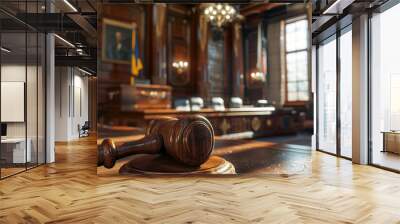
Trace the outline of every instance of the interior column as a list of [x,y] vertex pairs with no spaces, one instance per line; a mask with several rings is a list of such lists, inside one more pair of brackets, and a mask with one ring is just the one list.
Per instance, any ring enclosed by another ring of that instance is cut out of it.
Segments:
[[233,67],[232,88],[232,96],[237,97],[244,98],[244,82],[243,77],[244,79],[243,57],[243,47],[242,30],[242,26],[241,22],[235,22],[232,27],[233,29]]
[[352,69],[353,76],[352,83],[352,94],[353,96],[352,105],[352,157],[354,163],[363,164],[368,164],[368,88],[368,19],[368,15],[364,14],[353,20],[352,29],[353,29],[352,40],[352,53],[353,51],[352,60],[353,64]]
[[153,43],[152,54],[154,58],[150,59],[157,63],[153,63],[153,73],[151,76],[152,82],[153,84],[166,85],[167,83],[167,65],[166,42],[166,22],[167,8],[166,4],[153,4],[153,23],[152,27]]

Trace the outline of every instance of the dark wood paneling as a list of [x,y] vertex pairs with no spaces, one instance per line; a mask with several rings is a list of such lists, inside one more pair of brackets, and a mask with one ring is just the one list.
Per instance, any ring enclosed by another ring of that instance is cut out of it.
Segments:
[[[191,68],[196,57],[192,57],[192,21],[192,14],[190,8],[170,6],[168,11],[167,26],[168,37],[167,40],[168,60],[167,64],[168,72],[168,84],[173,87],[173,96],[176,98],[195,96],[196,92],[193,88],[193,76]],[[172,63],[179,61],[185,61],[189,63],[187,70],[180,72],[173,68]]]
[[[139,77],[139,79],[149,79],[149,64],[147,60],[146,53],[148,50],[149,45],[145,41],[148,36],[146,26],[146,20],[147,8],[143,5],[135,5],[135,7],[126,7],[125,5],[103,4],[99,9],[98,29],[99,37],[102,37],[102,19],[106,18],[129,23],[135,22],[137,26],[139,39],[139,49],[144,68]],[[98,101],[100,109],[102,105],[108,98],[107,89],[113,87],[117,87],[122,84],[129,84],[130,82],[131,68],[129,64],[120,64],[101,61],[100,64],[98,80]],[[99,48],[98,52],[102,52],[102,38],[98,38],[98,46]]]
[[97,130],[97,86],[98,82],[97,81],[97,77],[92,77],[88,79],[88,93],[89,103],[88,107],[89,111],[89,118],[88,118],[91,132],[96,132]]
[[197,50],[197,79],[196,79],[198,94],[201,97],[206,100],[209,98],[209,92],[210,88],[208,84],[208,69],[207,65],[208,59],[208,41],[209,29],[209,25],[204,15],[199,14],[198,17],[199,19],[197,33],[197,45],[198,43]]
[[242,28],[242,24],[239,22],[235,22],[232,28],[234,30],[232,31],[233,39],[232,46],[233,50],[232,55],[233,53],[233,59],[232,64],[233,68],[232,73],[232,96],[237,97],[244,98],[244,74],[243,59],[244,61],[243,54],[243,49]]
[[167,62],[167,38],[166,32],[167,10],[167,4],[153,4],[152,7],[152,14],[153,18],[152,27],[152,59],[153,63],[152,64],[152,68],[151,79],[153,84],[164,85],[167,83],[167,70],[166,66]]
[[247,30],[247,31],[245,39],[245,62],[246,66],[245,73],[245,79],[246,85],[245,90],[246,88],[245,95],[245,101],[248,103],[254,103],[258,98],[259,100],[262,96],[262,88],[261,88],[253,83],[250,77],[251,73],[256,71],[257,67],[257,27],[250,29]]
[[208,43],[208,50],[207,48],[208,60],[207,64],[208,66],[208,85],[210,86],[209,93],[209,97],[226,97],[227,92],[228,88],[226,88],[226,78],[225,74],[226,70],[225,63],[226,58],[225,51],[226,48],[225,43],[225,36],[223,31],[215,27],[211,27],[210,32]]
[[[255,18],[247,21],[246,20],[244,37],[245,39],[245,77],[245,99],[246,103],[254,104],[258,100],[264,97],[263,90],[264,92],[264,83],[257,80],[253,80],[250,76],[252,72],[260,72],[263,67],[258,65],[258,61],[262,62],[267,64],[266,59],[262,56],[263,54],[258,51],[260,47],[262,52],[264,51],[265,56],[267,51],[265,39],[266,35],[264,28],[259,29],[259,24],[263,22],[259,18]],[[263,40],[259,42],[259,34]],[[264,59],[266,61],[260,61]]]

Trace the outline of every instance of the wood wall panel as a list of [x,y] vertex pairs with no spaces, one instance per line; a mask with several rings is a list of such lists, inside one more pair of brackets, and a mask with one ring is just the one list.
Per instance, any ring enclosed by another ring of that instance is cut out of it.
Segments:
[[210,30],[210,34],[209,36],[207,53],[208,55],[207,65],[208,69],[208,83],[206,83],[210,86],[209,93],[209,97],[221,97],[225,98],[228,91],[230,91],[226,87],[226,74],[225,76],[226,70],[225,63],[226,57],[225,52],[226,48],[225,41],[225,36],[223,31],[213,27]]
[[88,119],[90,123],[90,131],[95,132],[97,131],[97,86],[97,77],[92,77],[88,79],[88,96],[89,100],[88,111],[89,109]]
[[[168,31],[167,44],[168,58],[167,62],[168,72],[168,84],[173,87],[173,97],[178,98],[187,97],[196,95],[196,90],[193,86],[193,81],[195,76],[192,72],[193,63],[195,65],[196,56],[192,54],[193,43],[192,20],[193,15],[190,10],[190,8],[183,8],[181,7],[176,10],[177,6],[170,6],[168,11],[167,28],[168,26],[167,33]],[[189,63],[189,66],[186,71],[178,72],[171,64],[178,61],[185,61]]]
[[[261,60],[260,58],[261,56],[258,51],[260,46],[262,51],[268,51],[264,45],[258,46],[262,43],[258,39],[259,35],[259,31],[263,39],[265,36],[263,29],[259,30],[258,27],[261,22],[259,18],[253,18],[253,19],[246,21],[245,28],[245,36],[244,34],[245,42],[244,54],[245,60],[245,99],[246,103],[253,104],[259,99],[263,99],[264,95],[264,90],[265,84],[261,82],[252,80],[250,74],[253,72],[258,72],[261,68],[258,67],[258,60]],[[263,60],[267,59],[262,59]]]
[[240,22],[236,22],[235,24],[234,22],[232,29],[233,40],[232,44],[233,50],[232,54],[233,58],[232,64],[233,68],[232,73],[232,96],[237,97],[244,98],[244,68],[243,59],[244,61],[243,52],[243,46],[242,29],[242,25]]
[[[125,5],[107,4],[103,4],[99,7],[98,26],[98,32],[100,37],[102,36],[102,19],[105,18],[116,20],[123,22],[132,23],[132,22],[136,23],[138,29],[139,45],[139,49],[144,67],[143,72],[140,74],[139,79],[150,79],[151,75],[149,74],[150,68],[148,61],[147,53],[150,46],[145,41],[149,34],[147,34],[148,30],[146,26],[148,22],[146,18],[149,13],[148,6],[138,4],[133,7],[128,7]],[[118,86],[121,84],[129,84],[130,82],[131,67],[127,64],[120,64],[101,61],[100,64],[98,80],[98,101],[100,107],[108,98],[107,89]],[[103,38],[98,38],[98,52],[102,52],[102,39]]]
[[232,48],[233,48],[232,30],[232,26],[227,26],[223,31],[224,44],[224,48],[223,55],[224,59],[223,63],[224,71],[223,76],[224,74],[224,82],[223,99],[224,97],[226,103],[229,103],[229,101],[232,96],[232,84],[233,76],[232,78],[233,72],[232,74],[233,69],[232,66],[233,58],[232,56],[233,52]]
[[166,38],[167,4],[153,4],[152,7],[152,13],[153,17],[152,28],[152,55],[151,62],[152,60],[152,68],[151,79],[153,84],[165,85],[167,82],[167,42]]
[[198,20],[197,39],[197,45],[198,43],[197,50],[197,78],[196,82],[199,96],[206,100],[209,98],[209,92],[210,88],[208,84],[208,69],[207,65],[208,59],[208,41],[209,29],[209,25],[204,15],[199,14],[198,16],[199,22]]
[[[200,5],[152,4],[118,5],[114,4],[103,4],[99,16],[129,22],[135,22],[139,28],[141,52],[143,56],[144,70],[140,78],[151,80],[151,84],[171,85],[173,99],[180,98],[189,98],[193,96],[201,96],[207,104],[212,97],[223,97],[227,103],[232,96],[243,98],[245,104],[252,104],[268,95],[268,86],[262,83],[253,83],[249,77],[252,71],[257,70],[258,50],[258,25],[262,22],[269,23],[259,13],[270,8],[255,7],[241,8],[249,15],[243,20],[238,20],[232,24],[225,27],[222,32],[223,39],[213,41],[213,35],[216,31],[209,24],[203,14]],[[101,63],[101,75],[99,89],[99,100],[106,98],[105,89],[122,84],[129,84],[130,67],[125,65]],[[181,60],[189,61],[189,68],[182,76],[177,75],[172,66],[172,62]],[[217,55],[209,54],[218,47]],[[262,31],[265,39],[266,33]],[[276,76],[280,74],[267,74]],[[101,24],[99,28],[101,34]],[[99,45],[101,49],[101,39]],[[217,64],[215,60],[220,60]]]

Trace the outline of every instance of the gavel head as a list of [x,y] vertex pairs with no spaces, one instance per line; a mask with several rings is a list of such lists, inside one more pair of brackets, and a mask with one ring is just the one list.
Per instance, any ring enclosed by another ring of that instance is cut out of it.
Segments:
[[104,139],[101,144],[98,148],[98,167],[99,165],[103,165],[107,168],[112,168],[114,165],[116,161],[118,152],[117,153],[116,147],[114,143],[111,139]]
[[199,115],[195,115],[179,119],[167,118],[157,121],[151,122],[147,129],[146,135],[150,135],[158,132],[162,136],[164,149],[168,155],[172,156],[176,160],[184,164],[192,166],[198,166],[207,161],[211,154],[214,147],[214,131],[210,122],[204,117]]
[[198,166],[207,161],[211,154],[214,147],[214,132],[211,123],[203,116],[196,115],[179,119],[167,117],[150,122],[146,130],[146,136],[142,139],[125,143],[117,147],[111,139],[105,139],[99,147],[98,152],[98,166],[103,165],[107,168],[112,168],[117,159],[125,157],[130,155],[144,153],[150,154],[159,153],[165,153],[169,155],[177,161],[190,166]]

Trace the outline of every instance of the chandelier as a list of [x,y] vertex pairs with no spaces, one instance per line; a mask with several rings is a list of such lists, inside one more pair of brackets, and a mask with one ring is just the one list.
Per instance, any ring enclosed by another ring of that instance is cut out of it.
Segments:
[[172,63],[172,67],[176,69],[178,74],[182,74],[185,70],[186,71],[189,65],[190,64],[186,61],[176,61]]
[[236,15],[236,11],[234,7],[228,4],[223,4],[217,3],[219,4],[213,4],[205,8],[204,13],[208,21],[218,27],[221,27],[227,23],[231,22],[235,19]]

